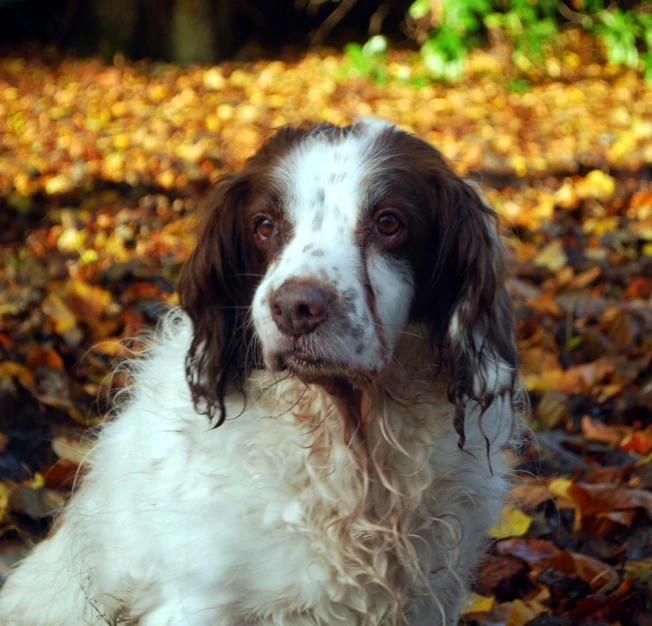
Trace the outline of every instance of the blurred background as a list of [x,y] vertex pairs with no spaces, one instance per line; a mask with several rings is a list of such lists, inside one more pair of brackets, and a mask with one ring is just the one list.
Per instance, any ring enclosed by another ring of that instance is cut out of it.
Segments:
[[110,409],[109,391],[130,383],[112,370],[143,344],[132,341],[153,327],[166,307],[177,303],[175,288],[180,269],[192,249],[196,208],[203,194],[220,175],[238,168],[278,126],[325,121],[345,125],[360,116],[377,115],[425,138],[441,151],[458,173],[478,181],[499,213],[511,261],[510,289],[517,306],[521,374],[532,401],[529,443],[517,461],[520,484],[515,486],[464,611],[467,623],[494,626],[652,625],[652,81],[652,3],[591,0],[245,0],[0,0],[0,575],[47,531],[54,511],[65,500],[95,429]]

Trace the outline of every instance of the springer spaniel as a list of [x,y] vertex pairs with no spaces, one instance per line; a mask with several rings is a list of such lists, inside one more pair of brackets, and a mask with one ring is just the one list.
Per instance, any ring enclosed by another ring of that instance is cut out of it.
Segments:
[[309,129],[282,129],[237,174],[224,178],[206,199],[196,247],[183,272],[179,288],[182,311],[170,313],[148,355],[133,365],[135,383],[128,401],[104,427],[90,457],[84,479],[48,537],[12,572],[0,594],[0,623],[4,626],[212,626],[455,625],[460,601],[504,498],[509,470],[502,454],[520,432],[513,311],[504,283],[504,254],[496,229],[496,217],[476,189],[451,171],[438,151],[422,141],[382,121],[364,120],[343,128],[323,124]]

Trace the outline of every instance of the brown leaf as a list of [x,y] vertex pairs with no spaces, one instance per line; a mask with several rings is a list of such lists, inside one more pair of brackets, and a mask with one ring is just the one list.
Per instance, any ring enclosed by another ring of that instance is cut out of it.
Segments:
[[538,563],[561,554],[561,550],[552,543],[548,541],[541,539],[510,538],[497,542],[495,548],[497,553],[501,555],[509,555],[520,558],[530,563]]
[[559,390],[570,394],[585,393],[591,391],[593,387],[614,371],[614,365],[611,359],[604,357],[595,361],[570,368],[564,372],[559,381]]
[[33,350],[29,353],[26,359],[26,365],[33,370],[42,367],[53,368],[62,370],[64,366],[63,360],[59,354],[53,348],[41,347]]
[[568,399],[568,395],[552,390],[545,390],[542,394],[538,405],[536,409],[536,416],[540,423],[547,428],[554,429],[564,425],[571,417],[570,412],[567,407]]
[[602,269],[597,266],[577,275],[569,282],[568,287],[570,289],[577,289],[585,287],[593,282],[599,278],[602,273]]
[[569,488],[569,494],[581,509],[584,515],[589,515],[617,510],[625,510],[639,508],[644,509],[652,518],[652,492],[641,489],[632,489],[615,485],[603,484],[573,483]]
[[621,580],[620,577],[614,569],[609,565],[597,559],[584,554],[573,552],[572,555],[577,575],[579,578],[590,584],[593,591],[597,591],[602,588],[606,584]]
[[606,443],[615,446],[619,444],[625,435],[621,429],[609,426],[598,420],[585,415],[582,419],[581,423],[582,433],[587,440],[592,441],[596,441]]
[[475,587],[478,593],[486,596],[495,595],[497,589],[504,591],[508,588],[514,588],[519,586],[518,578],[522,577],[527,572],[528,568],[524,561],[518,558],[510,556],[497,557],[492,555],[486,555],[482,560],[478,569]]

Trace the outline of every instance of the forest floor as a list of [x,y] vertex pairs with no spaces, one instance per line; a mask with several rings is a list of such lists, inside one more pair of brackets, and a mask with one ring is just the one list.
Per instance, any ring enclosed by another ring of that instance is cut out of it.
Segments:
[[425,82],[421,65],[406,53],[393,52],[383,64],[387,74],[376,82],[340,54],[324,52],[295,61],[262,61],[205,68],[117,60],[113,66],[46,53],[0,58],[0,576],[48,526],[52,513],[63,501],[88,446],[88,429],[98,425],[109,404],[102,399],[115,363],[129,352],[123,341],[154,325],[166,305],[177,303],[174,287],[180,268],[192,248],[195,208],[205,189],[222,173],[239,167],[278,126],[305,121],[349,122],[362,114],[387,118],[438,146],[458,172],[482,182],[493,206],[501,212],[512,260],[511,292],[516,300],[523,380],[532,398],[531,439],[519,466],[522,482],[513,489],[504,524],[492,530],[494,542],[465,608],[466,623],[498,626],[599,624],[639,626],[652,623],[652,87],[634,72],[606,64],[582,39],[570,37],[564,48],[541,65],[515,75],[498,52],[473,54],[462,82],[450,86]]

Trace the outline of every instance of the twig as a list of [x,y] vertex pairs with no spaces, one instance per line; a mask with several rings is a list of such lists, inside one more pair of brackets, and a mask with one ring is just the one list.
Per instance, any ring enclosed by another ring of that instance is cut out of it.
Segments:
[[373,36],[380,34],[382,27],[382,25],[390,10],[392,9],[388,2],[383,2],[372,15],[369,20],[368,35]]
[[569,7],[563,3],[559,3],[558,9],[559,13],[570,22],[582,24],[587,18],[591,19],[611,10],[617,6],[617,3],[611,2],[606,8],[591,15],[581,13],[574,11]]
[[310,47],[312,48],[321,46],[332,30],[347,14],[355,4],[357,0],[343,0],[338,6],[324,21],[317,30],[311,41]]

